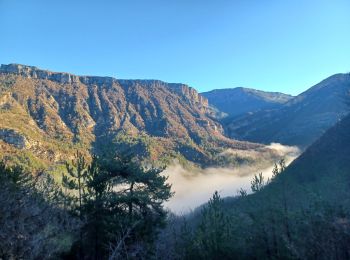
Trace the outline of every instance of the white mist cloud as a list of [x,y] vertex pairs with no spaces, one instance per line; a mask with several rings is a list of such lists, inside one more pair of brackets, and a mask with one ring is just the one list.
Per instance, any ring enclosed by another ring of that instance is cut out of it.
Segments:
[[[181,165],[175,164],[168,167],[163,173],[169,177],[168,182],[172,184],[172,189],[175,193],[174,197],[164,205],[167,207],[173,212],[177,214],[186,213],[198,206],[208,201],[216,189],[222,197],[237,195],[237,191],[242,188],[250,192],[250,182],[254,174],[262,172],[265,178],[266,179],[271,177],[273,166],[275,162],[271,162],[270,166],[262,168],[258,165],[242,166],[235,168],[212,168],[189,170],[184,169]],[[294,146],[285,146],[277,143],[273,143],[267,147],[274,150],[282,157],[285,158],[288,165],[291,162],[300,154],[300,150]],[[226,153],[231,153],[231,151],[227,149]]]
[[287,158],[294,158],[294,159],[299,156],[301,152],[299,148],[296,146],[289,146],[283,145],[279,143],[272,143],[266,147],[276,151],[280,156]]

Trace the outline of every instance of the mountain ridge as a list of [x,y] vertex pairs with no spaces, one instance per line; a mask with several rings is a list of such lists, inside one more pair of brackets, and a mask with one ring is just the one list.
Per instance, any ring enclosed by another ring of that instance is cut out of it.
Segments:
[[215,89],[211,91],[200,93],[208,99],[209,103],[219,110],[227,114],[228,119],[229,118],[241,115],[250,112],[254,112],[263,109],[270,109],[278,107],[290,100],[293,96],[279,92],[271,92],[265,91],[249,88],[239,87],[234,88],[220,89]]
[[[211,116],[212,111],[208,105],[208,101],[194,89],[184,84],[171,83],[155,80],[120,80],[110,77],[79,76],[67,73],[59,73],[42,70],[32,66],[12,64],[0,66],[0,128],[8,134],[2,136],[3,157],[9,154],[18,154],[17,150],[7,143],[22,143],[21,134],[27,139],[25,150],[28,156],[35,157],[40,163],[47,158],[51,161],[64,161],[72,155],[74,150],[83,149],[103,154],[111,150],[121,153],[135,152],[143,160],[155,162],[164,160],[168,162],[173,158],[181,158],[199,165],[209,165],[224,161],[232,164],[240,160],[249,162],[255,159],[246,155],[243,151],[252,150],[267,153],[261,156],[262,160],[275,157],[276,153],[263,145],[233,140],[224,136],[221,124]],[[218,155],[228,148],[236,150],[239,155],[224,159]],[[26,157],[20,159],[26,161]]]
[[331,76],[323,80],[284,104],[282,107],[270,110],[263,110],[233,118],[230,122],[226,122],[225,129],[228,136],[242,140],[248,140],[253,142],[268,143],[272,140],[278,142],[289,145],[297,145],[305,148],[313,142],[338,121],[348,113],[347,105],[345,103],[345,97],[349,95],[350,87],[350,73],[339,73]]
[[179,83],[168,83],[164,81],[155,79],[117,79],[113,77],[107,76],[82,76],[69,73],[65,72],[54,72],[47,70],[41,69],[35,66],[24,65],[22,64],[13,63],[9,64],[0,64],[0,73],[4,73],[15,74],[20,75],[24,77],[38,79],[45,79],[55,81],[59,83],[77,83],[79,82],[85,84],[112,84],[113,82],[117,82],[123,84],[127,84],[131,82],[142,84],[168,84],[172,88],[182,94],[187,94],[197,95],[196,99],[200,102],[207,103],[207,100],[202,96],[193,88],[185,84]]

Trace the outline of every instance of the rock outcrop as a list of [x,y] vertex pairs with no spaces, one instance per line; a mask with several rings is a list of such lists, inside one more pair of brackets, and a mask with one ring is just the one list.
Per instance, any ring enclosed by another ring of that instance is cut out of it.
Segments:
[[137,84],[146,86],[153,85],[167,85],[176,92],[184,96],[189,100],[199,104],[205,107],[208,106],[208,100],[198,93],[195,89],[184,84],[176,83],[166,83],[162,81],[158,80],[118,80],[112,77],[84,76],[79,76],[67,73],[61,72],[53,72],[45,70],[40,69],[34,66],[30,66],[18,64],[10,64],[6,65],[2,64],[0,67],[0,73],[6,73],[20,75],[20,76],[28,78],[49,80],[64,84],[79,83],[77,82],[87,85],[111,85],[114,83],[118,83],[122,85],[126,85]]
[[24,136],[18,132],[12,129],[0,129],[0,140],[4,141],[4,142],[14,146],[15,147],[19,149],[23,149],[28,148],[30,147],[30,143],[25,136]]
[[205,97],[201,95],[193,88],[183,84],[172,84],[171,87],[173,89],[182,95],[195,102],[199,104],[204,107],[208,107],[208,101]]
[[224,149],[264,149],[261,145],[232,140],[222,136],[222,128],[219,122],[210,115],[207,99],[203,97],[194,89],[184,84],[168,83],[157,80],[125,80],[108,77],[79,76],[67,73],[51,72],[34,67],[14,64],[0,66],[0,128],[10,128],[17,131],[13,133],[6,132],[4,136],[5,141],[19,148],[26,147],[26,141],[20,136],[26,136],[38,144],[29,149],[38,157],[47,159],[49,153],[51,158],[58,158],[63,161],[65,156],[69,159],[76,149],[82,149],[96,153],[104,153],[108,150],[122,150],[121,152],[131,152],[155,162],[176,156],[182,156],[189,161],[203,165],[213,164],[217,158],[214,154],[218,154]]
[[87,76],[77,76],[72,74],[61,72],[53,72],[45,70],[40,69],[34,66],[30,66],[18,64],[12,64],[6,65],[2,64],[0,68],[0,73],[4,73],[20,75],[20,76],[28,78],[49,80],[64,84],[78,83],[79,82],[85,84],[93,84],[97,85],[106,84],[111,85],[116,79],[109,77]]

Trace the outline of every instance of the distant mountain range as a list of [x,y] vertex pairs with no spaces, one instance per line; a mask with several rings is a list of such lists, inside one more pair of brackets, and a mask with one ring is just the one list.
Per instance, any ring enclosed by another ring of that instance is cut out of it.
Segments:
[[[263,145],[233,140],[224,136],[221,124],[213,118],[213,111],[208,105],[207,99],[198,94],[196,90],[183,84],[173,84],[155,80],[121,80],[109,77],[76,76],[72,74],[52,72],[25,65],[12,64],[0,66],[0,139],[1,153],[4,158],[37,168],[42,168],[54,162],[61,163],[71,158],[76,149],[101,155],[111,152],[117,152],[121,154],[135,154],[142,162],[161,164],[170,162],[175,158],[201,165],[233,164],[240,162],[256,160],[245,151],[255,151],[260,161],[272,159],[277,153]],[[222,158],[226,149],[237,151],[229,158]]]
[[223,121],[224,127],[227,135],[232,138],[236,138],[249,141],[263,143],[277,142],[292,145],[297,145],[302,147],[306,147],[316,140],[328,129],[335,124],[349,112],[345,98],[349,95],[350,87],[350,74],[336,74],[326,79],[297,96],[293,98],[289,98],[287,102],[271,109],[262,109],[249,113],[237,115],[236,117]]
[[228,117],[232,117],[244,114],[249,112],[253,112],[265,109],[279,108],[285,103],[294,98],[290,95],[277,92],[267,92],[248,88],[238,87],[237,88],[225,89],[216,89],[208,92],[200,93],[208,99],[209,103],[220,111],[225,113]]

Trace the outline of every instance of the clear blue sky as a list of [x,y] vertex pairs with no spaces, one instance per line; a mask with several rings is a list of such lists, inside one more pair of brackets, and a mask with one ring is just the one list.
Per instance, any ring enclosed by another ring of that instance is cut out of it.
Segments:
[[187,83],[200,91],[241,86],[297,94],[331,74],[350,71],[350,0],[187,0],[116,0],[112,1],[100,0],[91,1],[67,0],[0,0],[0,63],[22,63],[56,71],[64,71],[79,74],[114,76],[120,78],[160,79],[165,81]]

